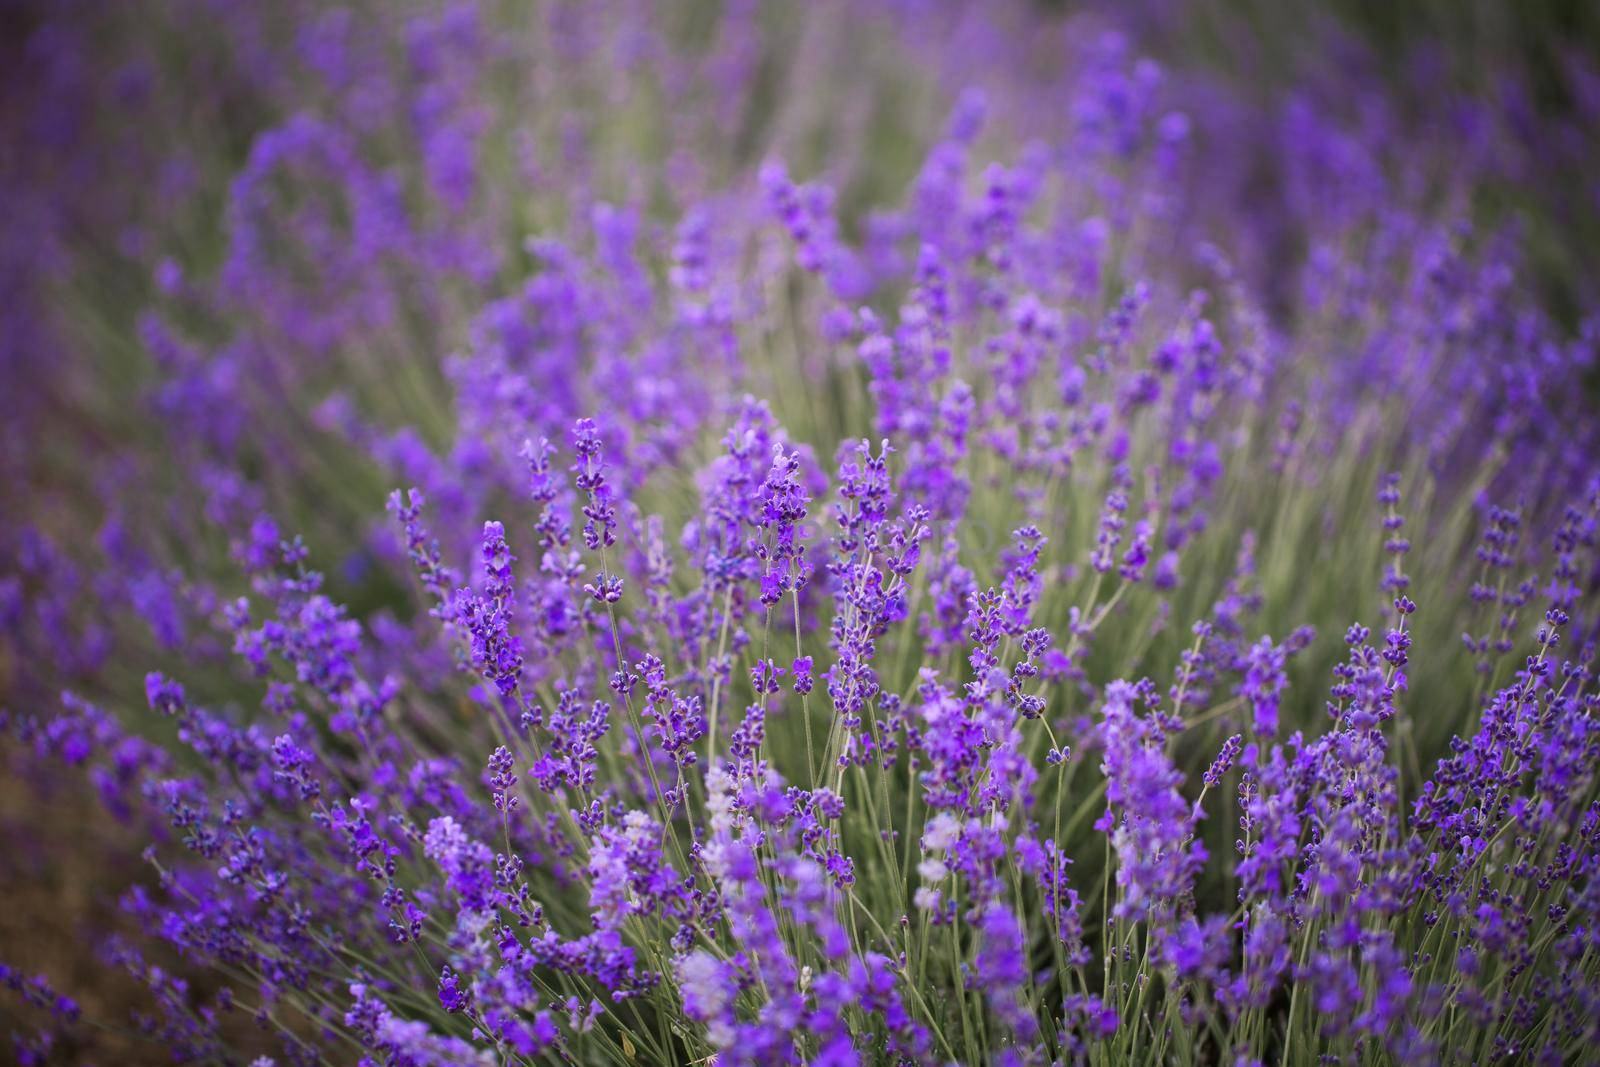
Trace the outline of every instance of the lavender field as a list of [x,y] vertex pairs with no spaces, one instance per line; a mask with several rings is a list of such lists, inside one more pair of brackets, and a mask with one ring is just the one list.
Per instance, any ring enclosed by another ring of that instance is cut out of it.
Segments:
[[1028,0],[362,0],[0,3],[0,1040],[17,1064],[456,1065],[1306,1065],[1600,1063],[1600,12],[1567,3],[1035,2]]

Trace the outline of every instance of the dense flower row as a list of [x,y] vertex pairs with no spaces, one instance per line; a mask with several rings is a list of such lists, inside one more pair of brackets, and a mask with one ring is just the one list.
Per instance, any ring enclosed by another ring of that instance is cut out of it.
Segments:
[[[7,368],[21,396],[4,475],[21,506],[0,519],[6,760],[41,805],[65,782],[147,845],[148,872],[107,874],[130,925],[98,952],[149,990],[132,1029],[181,1061],[411,1065],[535,1063],[1575,1062],[1600,1040],[1600,463],[1600,428],[1588,390],[1600,329],[1563,330],[1529,292],[1514,233],[1475,230],[1460,211],[1480,174],[1399,137],[1364,140],[1315,97],[1265,118],[1209,81],[1168,74],[1097,23],[997,5],[794,9],[739,2],[646,15],[632,4],[331,9],[218,4],[204,63],[253,134],[231,157],[177,91],[197,74],[139,65],[103,75],[154,121],[125,159],[172,200],[123,208],[120,263],[96,240],[64,249],[54,296],[11,310],[61,365]],[[20,1057],[43,1063],[92,1022],[70,997],[4,966]],[[93,94],[110,91],[76,68],[119,42],[76,38],[66,18],[34,33],[32,59]],[[1233,161],[1246,150],[1278,161],[1283,218],[1252,212]],[[113,138],[91,127],[45,156],[83,166]],[[132,281],[134,312],[92,287],[92,268]],[[896,82],[944,113],[891,112]],[[44,197],[49,163],[12,179]]]

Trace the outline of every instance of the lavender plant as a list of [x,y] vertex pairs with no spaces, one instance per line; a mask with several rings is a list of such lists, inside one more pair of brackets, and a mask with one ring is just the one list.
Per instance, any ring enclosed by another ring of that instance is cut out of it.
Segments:
[[[500,4],[262,8],[172,0],[163,18],[215,15],[202,34],[66,8],[31,33],[27,60],[72,86],[88,117],[6,179],[43,203],[57,261],[17,290],[0,548],[5,759],[36,811],[70,788],[143,848],[144,869],[103,875],[127,922],[94,951],[147,990],[131,1019],[91,1017],[51,978],[4,966],[22,1062],[69,1056],[95,1027],[126,1026],[151,1062],[481,1064],[1585,1062],[1600,1039],[1600,724],[1594,675],[1600,590],[1600,426],[1591,397],[1597,329],[1558,324],[1529,287],[1518,235],[1472,213],[1476,174],[1450,150],[1413,141],[1374,95],[1365,137],[1314,94],[1269,113],[1217,79],[1144,60],[1104,16],[1057,17],[1025,6]],[[155,201],[91,206],[81,176],[118,152],[132,173],[169,184]],[[1275,161],[1279,210],[1254,210],[1243,152]],[[125,148],[99,125],[112,113],[148,115],[147,137]],[[221,118],[182,90],[211,77]],[[6,113],[8,136],[44,137]]]

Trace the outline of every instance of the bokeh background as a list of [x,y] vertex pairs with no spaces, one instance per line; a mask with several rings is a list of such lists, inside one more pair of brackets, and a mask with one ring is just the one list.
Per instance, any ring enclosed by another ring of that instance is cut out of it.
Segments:
[[[1580,336],[1600,291],[1600,5],[1571,0],[993,2],[628,2],[331,4],[156,0],[138,4],[4,1],[0,9],[0,705],[8,719],[40,708],[68,686],[94,700],[141,693],[145,669],[226,654],[200,621],[240,582],[226,559],[230,494],[258,494],[327,559],[336,596],[365,620],[402,610],[404,592],[369,544],[374,505],[395,483],[426,478],[428,462],[480,463],[452,405],[445,355],[472,345],[482,307],[520,284],[534,260],[526,235],[557,231],[599,200],[636,205],[644,222],[701,192],[740,187],[771,156],[833,185],[847,236],[870,234],[873,206],[903,197],[966,91],[981,89],[990,115],[983,145],[1003,153],[1081,122],[1062,102],[1099,68],[1133,71],[1108,108],[1182,109],[1186,159],[1172,240],[1217,242],[1285,331],[1304,313],[1303,284],[1325,235],[1358,217],[1379,242],[1394,188],[1519,249],[1519,271],[1560,333]],[[27,747],[5,736],[0,804],[0,955],[23,971],[46,970],[96,1018],[145,1010],[149,991],[90,947],[126,921],[115,901],[150,878],[139,839],[102,815],[89,782],[39,772]],[[315,278],[305,291],[253,292],[242,307],[233,281],[276,256],[304,257],[283,275]],[[62,1062],[148,1055],[108,1030],[79,1035]],[[779,415],[812,421],[821,440],[842,431],[784,389]],[[291,214],[327,239],[284,250],[274,231]],[[231,456],[248,489],[194,458],[206,451]],[[194,687],[226,701],[232,683],[221,669]]]

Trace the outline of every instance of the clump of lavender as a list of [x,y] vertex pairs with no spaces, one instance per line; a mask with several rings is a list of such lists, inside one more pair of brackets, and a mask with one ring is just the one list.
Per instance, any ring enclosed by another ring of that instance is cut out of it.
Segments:
[[[87,297],[60,376],[26,383],[86,416],[78,433],[20,409],[1,476],[23,504],[0,519],[1,753],[39,809],[75,786],[144,849],[147,870],[106,874],[125,921],[97,954],[144,989],[130,1036],[181,1060],[275,1063],[1233,1063],[1583,1061],[1600,1038],[1600,463],[1600,424],[1584,392],[1600,330],[1563,331],[1532,295],[1516,239],[1445,211],[1474,188],[1451,152],[1399,154],[1312,94],[1271,116],[1136,54],[1126,38],[1023,6],[908,13],[898,3],[770,16],[739,2],[679,20],[633,6],[540,5],[530,18],[470,2],[424,11],[227,8],[216,29],[238,99],[261,104],[246,150],[194,143],[186,111],[149,128],[168,202],[128,215],[117,264],[142,303],[132,316]],[[888,98],[834,47],[854,34],[881,51],[883,77],[973,82],[934,124],[906,117],[921,164],[901,187],[864,124]],[[56,977],[0,968],[25,1063],[91,1042],[96,1023]],[[1279,159],[1288,222],[1239,209],[1244,150]],[[29,54],[71,84],[99,44],[49,23]],[[52,270],[79,284],[111,258],[67,242]],[[161,71],[128,67],[126,95],[172,93]]]

